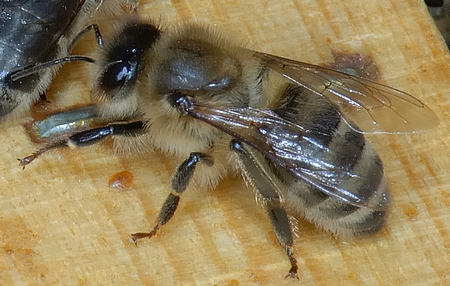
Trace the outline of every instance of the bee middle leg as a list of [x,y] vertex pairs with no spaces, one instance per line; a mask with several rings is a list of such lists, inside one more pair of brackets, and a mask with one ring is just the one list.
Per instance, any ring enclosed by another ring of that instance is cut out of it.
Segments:
[[291,267],[286,277],[294,278],[298,278],[297,270],[298,270],[297,262],[293,255],[293,236],[289,218],[285,209],[282,203],[282,199],[280,189],[273,177],[262,164],[251,152],[244,148],[243,144],[236,140],[232,140],[230,146],[230,147],[238,156],[245,169],[244,171],[246,176],[251,182],[258,193],[262,198],[262,202],[268,215],[278,241],[283,247],[291,265]]
[[136,233],[132,234],[132,241],[136,244],[138,239],[144,238],[146,237],[150,238],[156,234],[158,230],[170,220],[174,214],[178,206],[180,199],[180,195],[185,191],[189,184],[191,180],[194,173],[196,167],[199,162],[203,161],[208,165],[212,165],[213,161],[211,157],[203,153],[193,152],[178,168],[173,177],[171,185],[173,191],[166,199],[157,220],[157,222],[150,232],[146,233]]

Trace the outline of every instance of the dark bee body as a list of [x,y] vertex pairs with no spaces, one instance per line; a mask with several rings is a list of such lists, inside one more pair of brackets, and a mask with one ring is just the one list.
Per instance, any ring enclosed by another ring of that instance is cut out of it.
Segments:
[[[46,63],[69,56],[71,49],[76,42],[78,34],[87,26],[88,19],[93,16],[103,1],[97,0],[51,0],[45,1],[35,0],[0,1],[0,119],[11,113],[18,114],[22,113],[43,94],[50,84],[52,78],[61,64],[53,63],[46,65]],[[108,7],[109,12],[113,12],[115,8]],[[117,6],[117,2],[111,1],[110,3]]]
[[246,49],[210,27],[198,24],[188,24],[172,30],[161,30],[158,26],[135,19],[125,21],[123,26],[99,54],[93,71],[94,85],[91,97],[98,102],[98,110],[91,115],[112,123],[75,133],[68,131],[66,137],[60,135],[39,151],[21,161],[24,166],[49,149],[64,146],[86,146],[113,135],[118,149],[142,151],[151,147],[175,155],[182,160],[172,179],[172,191],[165,201],[156,224],[150,232],[133,234],[134,241],[144,237],[152,237],[174,214],[182,194],[193,179],[201,186],[215,187],[220,179],[230,173],[241,173],[254,187],[257,197],[266,210],[278,240],[285,250],[291,264],[288,276],[297,277],[297,265],[293,253],[293,230],[286,206],[315,224],[340,236],[347,237],[378,231],[384,223],[389,204],[389,192],[381,161],[361,132],[406,132],[433,127],[439,122],[433,112],[418,100],[402,92],[380,84],[332,70]]
[[17,108],[21,111],[29,107],[32,102],[38,99],[48,86],[56,67],[48,68],[16,80],[10,78],[15,72],[38,63],[46,62],[68,53],[63,47],[62,41],[67,41],[61,37],[68,31],[83,5],[84,1],[74,0],[60,0],[44,1],[29,0],[25,1],[1,1],[0,44],[0,66],[2,67],[0,79],[1,90],[0,103],[0,117],[7,115]]

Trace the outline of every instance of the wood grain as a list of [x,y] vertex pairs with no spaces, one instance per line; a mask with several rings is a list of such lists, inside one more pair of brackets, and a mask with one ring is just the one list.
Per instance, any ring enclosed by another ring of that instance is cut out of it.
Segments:
[[[265,214],[255,202],[253,192],[238,178],[227,178],[213,191],[191,188],[186,194],[176,215],[157,237],[143,241],[136,247],[129,241],[131,233],[150,229],[169,190],[169,183],[178,161],[156,152],[139,157],[125,157],[114,154],[110,143],[77,150],[48,153],[22,171],[15,160],[34,151],[37,147],[30,142],[21,124],[24,120],[0,126],[1,153],[0,186],[0,284],[5,285],[260,285],[293,285],[299,282],[283,279],[289,266],[282,250],[277,243]],[[355,53],[372,57],[379,70],[380,81],[410,93],[430,106],[441,120],[440,126],[432,131],[409,135],[385,135],[369,136],[383,160],[394,200],[388,223],[381,233],[367,238],[343,242],[303,221],[299,223],[300,235],[296,240],[295,252],[299,263],[300,282],[305,285],[445,285],[450,283],[450,161],[448,143],[449,125],[450,61],[449,54],[422,1],[356,0],[203,1],[142,1],[139,12],[146,17],[160,19],[164,22],[196,20],[209,22],[232,32],[254,49],[320,65],[334,63],[333,52]],[[88,81],[88,65],[71,63],[63,68],[48,93],[57,107],[89,101]],[[115,174],[125,170],[133,174],[133,184],[130,190],[123,191],[108,188],[108,180]],[[87,37],[77,49],[78,54],[93,50],[93,39]]]

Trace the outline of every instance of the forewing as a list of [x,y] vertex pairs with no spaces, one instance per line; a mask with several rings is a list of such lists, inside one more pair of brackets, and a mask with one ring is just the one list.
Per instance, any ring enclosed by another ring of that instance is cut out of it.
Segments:
[[[260,152],[280,167],[291,172],[294,176],[308,182],[327,194],[338,198],[350,204],[360,207],[367,207],[379,210],[386,210],[389,202],[373,203],[369,200],[376,191],[379,185],[373,185],[370,179],[351,173],[351,166],[335,166],[330,158],[335,158],[342,155],[314,141],[312,131],[306,129],[281,118],[270,111],[249,108],[241,109],[221,109],[193,104],[194,107],[189,110],[188,115],[208,123],[219,129],[244,142]],[[339,187],[349,178],[361,180],[361,184],[372,190],[367,197],[361,197],[352,190]],[[380,173],[383,168],[380,166]]]
[[373,81],[334,70],[260,52],[255,52],[255,56],[259,58],[270,68],[282,74],[287,78],[300,85],[324,97],[337,106],[346,121],[354,130],[364,133],[401,133],[419,131],[434,128],[439,124],[439,119],[427,106],[417,99],[406,93]]

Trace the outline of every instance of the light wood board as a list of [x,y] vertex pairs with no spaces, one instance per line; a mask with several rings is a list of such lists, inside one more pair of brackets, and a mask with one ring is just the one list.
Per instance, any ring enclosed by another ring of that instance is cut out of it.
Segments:
[[[215,190],[191,189],[185,195],[175,216],[156,238],[141,241],[137,247],[129,241],[131,233],[148,230],[154,223],[158,212],[169,191],[171,176],[179,162],[158,153],[137,157],[122,157],[114,154],[110,143],[72,151],[48,153],[22,171],[16,159],[32,153],[38,147],[30,143],[20,121],[0,127],[0,246],[0,285],[298,285],[298,281],[283,279],[290,266],[276,240],[264,211],[255,202],[253,192],[238,178],[225,179]],[[450,56],[422,1],[365,0],[187,1],[140,1],[140,14],[167,22],[195,20],[210,22],[243,38],[255,49],[319,65],[333,63],[333,52],[357,53],[371,56],[379,69],[381,82],[413,94],[431,107],[441,120],[440,126],[433,131],[410,135],[378,135],[369,137],[382,158],[392,193],[393,205],[387,224],[380,234],[347,242],[339,241],[305,221],[299,221],[300,236],[296,238],[295,254],[298,260],[300,284],[306,285],[450,285],[450,149],[449,139]],[[88,80],[88,64],[70,64],[63,68],[48,93],[56,106],[69,105],[89,101]],[[114,173],[129,170],[134,176],[133,187],[126,192],[108,188],[108,180]],[[78,53],[87,53],[93,48],[93,39],[87,37],[77,49]]]

